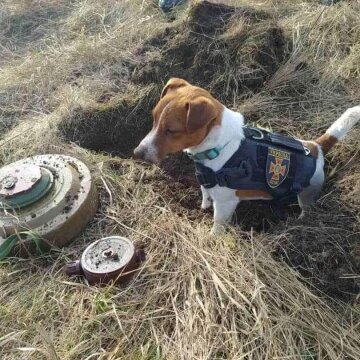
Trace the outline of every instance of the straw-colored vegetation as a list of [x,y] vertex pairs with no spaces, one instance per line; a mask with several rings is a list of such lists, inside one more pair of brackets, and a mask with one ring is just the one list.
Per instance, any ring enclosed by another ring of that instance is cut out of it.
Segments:
[[[321,6],[318,1],[236,0],[223,2],[235,6],[250,5],[256,10],[244,13],[227,8],[212,12],[203,4],[180,8],[172,21],[163,15],[151,0],[3,0],[0,11],[0,165],[5,164],[29,155],[45,153],[66,153],[82,159],[91,167],[99,188],[101,205],[94,219],[83,233],[68,247],[27,259],[9,258],[0,265],[0,359],[116,360],[195,359],[360,359],[359,321],[360,219],[359,126],[329,154],[327,166],[328,182],[311,217],[299,221],[297,205],[285,207],[282,221],[274,212],[274,206],[266,204],[244,204],[239,207],[236,223],[226,236],[210,237],[211,214],[200,211],[200,195],[192,174],[192,165],[182,156],[168,160],[163,169],[134,162],[130,157],[133,148],[151,126],[151,110],[165,81],[172,75],[181,76],[210,90],[229,107],[243,112],[249,121],[294,135],[311,139],[320,134],[348,107],[360,103],[360,4],[356,1],[343,1],[331,7]],[[87,286],[83,279],[68,279],[61,270],[67,261],[77,258],[91,241],[110,234],[119,234],[145,243],[147,260],[131,286],[99,288]]]

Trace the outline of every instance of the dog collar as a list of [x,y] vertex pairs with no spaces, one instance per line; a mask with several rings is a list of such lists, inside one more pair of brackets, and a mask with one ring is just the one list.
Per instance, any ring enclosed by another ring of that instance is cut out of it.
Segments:
[[216,158],[220,155],[220,153],[229,143],[229,142],[224,145],[220,147],[217,147],[206,150],[202,152],[191,154],[193,153],[187,152],[187,154],[190,158],[191,159],[195,161],[210,160],[212,160]]

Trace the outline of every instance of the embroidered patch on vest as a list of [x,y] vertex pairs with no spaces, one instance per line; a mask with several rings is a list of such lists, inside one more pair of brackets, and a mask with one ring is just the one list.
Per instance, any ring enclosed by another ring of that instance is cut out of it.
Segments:
[[286,178],[288,174],[290,166],[290,153],[288,152],[269,147],[268,152],[266,168],[266,177],[268,185],[272,188],[278,187]]

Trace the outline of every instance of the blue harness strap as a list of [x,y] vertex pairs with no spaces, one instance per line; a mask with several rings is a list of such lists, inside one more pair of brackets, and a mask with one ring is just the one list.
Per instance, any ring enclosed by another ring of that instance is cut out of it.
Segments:
[[260,129],[244,127],[245,138],[237,150],[221,169],[215,172],[211,169],[205,166],[200,162],[195,160],[196,174],[198,182],[206,188],[211,188],[217,185],[226,187],[237,190],[263,190],[269,192],[276,198],[298,193],[308,186],[311,178],[315,171],[316,163],[316,158],[310,155],[301,142],[293,138],[278,134],[274,134]]

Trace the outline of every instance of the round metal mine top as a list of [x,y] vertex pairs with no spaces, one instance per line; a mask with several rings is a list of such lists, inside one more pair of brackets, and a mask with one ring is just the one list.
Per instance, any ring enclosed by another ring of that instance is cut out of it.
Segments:
[[42,176],[40,166],[32,164],[21,164],[15,165],[11,164],[0,169],[0,196],[7,197],[14,197],[23,193],[29,191],[38,183]]
[[[98,200],[96,188],[89,169],[84,163],[77,159],[69,156],[58,154],[45,154],[23,159],[4,167],[0,169],[0,246],[11,235],[30,229],[42,239],[45,247],[56,246],[64,246],[83,230],[96,211]],[[32,250],[33,240],[30,238],[18,243],[16,253],[22,249],[24,254]],[[27,252],[23,249],[28,247]]]
[[129,263],[135,254],[135,248],[132,242],[126,238],[118,236],[110,236],[96,241],[87,248],[83,253],[81,259],[81,265],[83,269],[96,274],[107,274],[121,269]]

